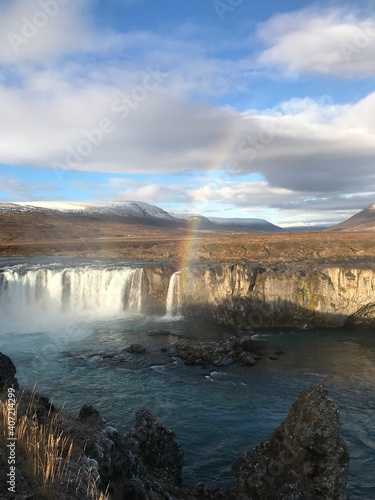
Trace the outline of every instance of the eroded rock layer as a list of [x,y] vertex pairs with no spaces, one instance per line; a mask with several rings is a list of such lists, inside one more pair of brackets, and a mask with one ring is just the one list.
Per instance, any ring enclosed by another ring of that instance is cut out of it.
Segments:
[[180,301],[182,310],[185,314],[204,316],[224,325],[239,329],[248,329],[268,327],[302,326],[306,324],[333,327],[350,323],[371,325],[375,324],[375,271],[369,267],[331,266],[303,269],[281,268],[270,268],[254,265],[219,265],[195,267],[181,271]]

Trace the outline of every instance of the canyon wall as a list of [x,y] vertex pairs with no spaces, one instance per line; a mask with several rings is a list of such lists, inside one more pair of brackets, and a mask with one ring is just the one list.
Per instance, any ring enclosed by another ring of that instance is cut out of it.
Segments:
[[278,327],[311,325],[333,327],[351,323],[359,325],[375,325],[375,271],[371,267],[344,265],[337,266],[333,265],[302,269],[282,268],[268,268],[255,265],[219,265],[201,266],[181,270],[179,298],[182,313],[211,319],[220,324],[242,330],[266,327]]
[[308,263],[303,265],[268,267],[257,264],[223,264],[190,266],[179,271],[172,265],[157,263],[143,267],[119,267],[111,265],[107,267],[84,266],[51,268],[37,266],[21,269],[17,267],[0,270],[0,313],[13,324],[22,309],[24,318],[35,318],[69,320],[110,318],[129,313],[181,315],[204,317],[217,323],[239,330],[250,330],[256,328],[283,327],[311,325],[332,327],[346,324],[375,326],[375,270],[369,263],[348,261],[339,265]]

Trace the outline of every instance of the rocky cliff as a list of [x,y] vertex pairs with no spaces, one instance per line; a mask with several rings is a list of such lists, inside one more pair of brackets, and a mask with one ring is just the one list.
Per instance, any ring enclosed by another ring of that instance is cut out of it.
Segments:
[[270,327],[302,326],[306,324],[333,327],[350,323],[371,325],[375,323],[375,271],[371,266],[343,264],[339,265],[323,265],[303,268],[279,267],[269,268],[257,265],[236,264],[232,265],[219,264],[210,266],[198,266],[182,270],[180,280],[180,299],[183,314],[203,316],[224,325],[239,329],[248,329]]
[[171,265],[152,265],[152,266],[144,268],[142,279],[143,279],[142,286],[144,297],[145,297],[143,311],[151,314],[155,313],[164,314],[166,310],[166,302],[170,279],[172,275],[177,269]]

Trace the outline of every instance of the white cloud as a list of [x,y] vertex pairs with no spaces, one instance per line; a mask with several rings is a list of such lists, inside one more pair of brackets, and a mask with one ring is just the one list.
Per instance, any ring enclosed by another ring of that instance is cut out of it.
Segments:
[[[300,191],[343,191],[373,183],[373,160],[375,153],[375,92],[355,103],[338,106],[326,99],[319,102],[308,99],[293,99],[271,109],[241,113],[229,108],[217,108],[203,104],[189,102],[181,97],[173,97],[174,81],[162,73],[158,84],[143,95],[138,86],[148,74],[149,70],[115,72],[116,76],[111,84],[92,73],[83,78],[75,74],[75,67],[59,74],[53,71],[42,70],[24,74],[22,86],[14,87],[0,86],[0,162],[4,164],[50,167],[56,162],[74,170],[116,173],[142,173],[199,171],[213,169],[228,169],[229,174],[261,172],[272,187]],[[97,145],[91,145],[90,154],[79,155],[69,164],[69,151],[82,151],[82,141],[87,141],[87,135],[92,136],[92,142],[96,141],[93,132],[106,118],[112,123]],[[143,99],[130,105],[113,107],[113,102],[121,96],[121,83],[126,95],[140,95]],[[122,112],[126,107],[129,114],[122,120]]]
[[[141,84],[150,71],[126,72],[127,81],[123,81],[125,96],[134,95],[129,104],[118,101],[124,99],[119,87],[99,83],[93,79],[83,81],[49,72],[34,73],[25,79],[24,85],[20,88],[0,87],[0,129],[2,138],[0,144],[0,161],[5,164],[20,164],[49,167],[56,161],[77,170],[112,172],[132,172],[177,171],[210,167],[216,159],[218,152],[229,136],[234,134],[242,118],[233,111],[195,104],[170,96],[168,80],[166,89],[158,88],[158,80],[148,79],[153,87],[143,94],[136,81]],[[68,152],[81,150],[80,145],[105,118],[112,121],[111,133],[105,133],[101,143],[92,147],[92,153],[67,163]]]
[[358,15],[354,11],[348,13],[348,9],[334,8],[321,12],[315,9],[309,8],[294,12],[277,15],[260,25],[258,29],[258,36],[268,47],[259,55],[258,62],[263,66],[269,67],[275,66],[292,76],[307,73],[312,74],[335,75],[345,77],[354,77],[373,76],[375,72],[375,15]]
[[236,166],[237,172],[261,172],[272,186],[300,191],[315,191],[319,190],[332,193],[336,191],[354,189],[367,183],[374,184],[373,161],[375,150],[375,93],[355,103],[348,105],[337,105],[327,102],[319,103],[308,99],[286,102],[274,109],[255,116],[249,116],[248,133],[239,141],[232,161]]
[[249,217],[265,217],[274,223],[286,226],[315,225],[320,224],[331,225],[348,218],[364,207],[373,203],[375,192],[359,193],[347,197],[338,193],[328,196],[321,192],[297,192],[287,189],[274,188],[267,181],[239,182],[222,179],[217,181],[213,180],[198,188],[189,190],[187,194],[189,202],[195,212],[200,213],[207,211],[208,214],[226,217],[234,216]]
[[[60,180],[64,181],[64,169],[92,172],[119,173],[172,173],[223,170],[222,180],[197,183],[195,188],[180,186],[163,186],[151,181],[134,185],[113,180],[104,189],[115,199],[149,200],[154,203],[189,202],[193,205],[221,204],[246,210],[250,207],[269,206],[288,212],[316,207],[314,199],[323,203],[327,197],[342,207],[342,194],[360,193],[353,203],[359,203],[362,190],[375,191],[373,160],[375,153],[375,93],[350,104],[338,105],[328,99],[291,99],[271,109],[243,112],[227,107],[210,106],[195,97],[220,95],[246,87],[245,77],[251,74],[252,62],[220,60],[208,55],[200,43],[184,38],[163,37],[152,33],[95,33],[85,7],[88,2],[67,1],[58,12],[16,56],[7,37],[8,32],[21,33],[24,18],[32,18],[41,7],[37,0],[17,0],[0,6],[0,30],[4,35],[0,42],[0,61],[5,70],[0,81],[0,164],[51,167],[60,163]],[[259,28],[258,34],[268,47],[258,58],[262,68],[278,67],[293,75],[305,73],[361,76],[374,74],[374,37],[346,61],[342,43],[355,43],[357,30],[371,31],[371,24],[365,25],[363,17],[334,8],[322,13],[309,9],[274,17]],[[238,174],[262,173],[263,182],[237,182]],[[94,62],[78,58],[81,52],[101,52]],[[102,126],[107,130],[98,135],[97,129]],[[99,190],[93,189],[93,196],[100,196]],[[110,46],[114,52],[104,53]],[[145,80],[152,85],[145,89]]]
[[100,186],[100,190],[97,191],[97,197],[102,196],[103,191],[108,193],[108,198],[117,201],[122,200],[147,201],[152,204],[163,203],[178,203],[182,198],[186,198],[184,191],[184,186],[180,185],[163,185],[163,182],[157,183],[153,183],[148,181],[142,182],[124,178],[109,178],[105,184]]
[[266,181],[254,182],[243,182],[239,183],[234,181],[226,181],[222,180],[217,182],[212,182],[197,189],[188,191],[188,196],[192,202],[201,203],[212,201],[217,201],[238,207],[257,207],[261,206],[265,207],[270,205],[276,199],[289,199],[295,194],[291,191],[286,189],[272,188]]
[[3,2],[0,7],[0,63],[17,64],[29,61],[38,62],[45,62],[45,59],[51,56],[55,58],[66,53],[92,50],[100,45],[95,39],[93,30],[90,24],[90,18],[87,11],[87,0],[76,1],[72,0],[14,0]]

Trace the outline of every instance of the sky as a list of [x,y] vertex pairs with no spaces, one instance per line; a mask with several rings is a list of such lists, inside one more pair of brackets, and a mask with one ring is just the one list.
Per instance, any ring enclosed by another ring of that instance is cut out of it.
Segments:
[[327,224],[339,223],[375,201],[375,2],[339,2],[222,0],[3,0],[0,7],[0,201],[145,201],[171,212],[198,213],[210,217],[261,217],[283,226]]

